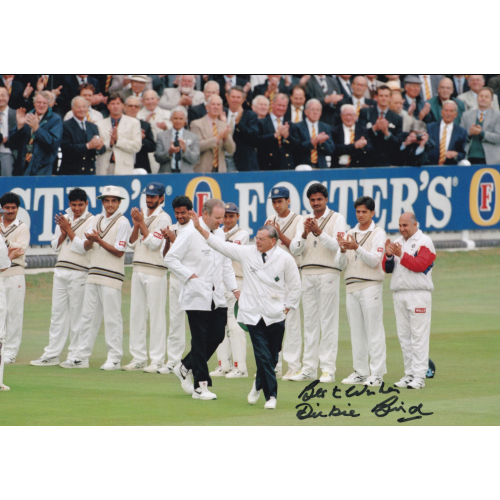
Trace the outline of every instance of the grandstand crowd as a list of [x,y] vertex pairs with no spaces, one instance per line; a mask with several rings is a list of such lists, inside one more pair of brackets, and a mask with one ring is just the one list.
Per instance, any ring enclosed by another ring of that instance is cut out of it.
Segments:
[[0,163],[2,176],[147,174],[152,173],[195,173],[393,166],[500,164],[500,75],[3,75],[0,79]]

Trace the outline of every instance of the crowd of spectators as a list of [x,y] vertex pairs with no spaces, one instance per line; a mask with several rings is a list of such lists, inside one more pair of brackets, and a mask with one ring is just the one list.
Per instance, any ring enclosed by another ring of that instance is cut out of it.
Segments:
[[500,114],[499,107],[500,75],[63,75],[3,75],[0,79],[0,163],[2,176],[161,173],[195,173],[324,168],[443,165],[500,164]]

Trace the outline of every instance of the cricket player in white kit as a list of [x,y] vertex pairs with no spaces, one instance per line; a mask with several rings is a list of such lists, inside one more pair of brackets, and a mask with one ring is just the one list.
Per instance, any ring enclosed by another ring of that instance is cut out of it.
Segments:
[[371,386],[380,386],[383,381],[383,376],[386,372],[386,355],[385,332],[383,322],[383,303],[382,298],[385,273],[382,267],[386,237],[385,231],[375,225],[372,219],[375,213],[375,202],[371,197],[363,196],[355,201],[354,205],[358,224],[347,232],[347,238],[338,235],[340,250],[339,268],[345,270],[346,296],[346,306],[351,335],[354,373],[342,381],[345,385],[360,384]]
[[[1,280],[0,281],[0,391],[9,391],[10,387],[6,386],[3,382],[4,366],[4,345],[6,334],[5,328],[7,311],[7,305],[6,290]],[[12,262],[24,254],[24,250],[19,247],[15,247],[15,243],[8,248],[3,236],[0,234],[0,272],[3,272],[11,267]],[[5,211],[0,207],[0,214],[5,213]]]
[[[181,281],[172,273],[169,274],[169,318],[170,322],[169,329],[169,334],[167,340],[167,353],[168,359],[166,364],[161,368],[156,373],[163,374],[173,373],[174,367],[180,363],[185,349],[186,331],[186,312],[181,308],[180,301]],[[166,229],[162,230],[164,238],[164,245],[162,249],[163,259],[178,236],[183,231],[193,224],[187,213],[194,208],[192,202],[186,195],[179,195],[172,202],[175,217],[177,222]]]
[[[235,317],[234,311],[236,300],[233,293],[226,290],[225,294],[228,307],[228,319],[226,327],[226,335],[222,343],[218,346],[217,350],[218,366],[215,371],[209,373],[211,377],[218,376],[224,376],[227,378],[237,378],[248,377],[248,372],[246,362],[247,341],[246,337],[246,333],[239,325]],[[225,204],[224,229],[225,241],[239,245],[249,245],[249,233],[238,226],[239,210],[235,203],[230,202]],[[238,261],[232,260],[232,264],[235,274],[238,289],[241,290],[243,283],[243,270],[241,265]]]
[[398,337],[402,348],[405,371],[405,376],[394,386],[412,389],[420,389],[425,387],[425,378],[429,365],[429,343],[430,337],[432,292],[434,288],[432,280],[432,269],[436,254],[432,240],[418,229],[418,225],[415,215],[411,213],[402,213],[399,222],[399,230],[402,236],[393,243],[386,241],[386,254],[383,261],[383,266],[386,273],[392,273],[390,288],[393,292],[393,296]]
[[[289,248],[292,241],[295,236],[298,224],[302,221],[302,217],[290,210],[290,192],[286,187],[278,186],[272,189],[270,196],[276,215],[267,221],[265,225],[271,225],[277,230],[279,239],[278,247],[291,255]],[[302,335],[300,308],[289,310],[285,322],[285,337],[282,350],[276,368],[277,378],[280,378],[282,374],[282,359],[284,358],[288,365],[288,371],[282,376],[282,380],[290,380],[291,377],[297,375],[301,369]],[[292,255],[299,269],[302,257],[298,256]]]
[[[25,276],[26,261],[24,254],[12,262],[11,266],[0,274],[0,282],[6,292],[7,307],[6,326],[6,336],[4,350],[5,364],[14,363],[21,344],[23,323],[24,301],[26,289]],[[21,201],[19,196],[14,193],[5,193],[0,199],[0,204],[5,212],[0,225],[0,231],[6,241],[26,251],[30,241],[30,231],[26,224],[19,220],[17,216]]]
[[[134,249],[133,270],[131,289],[130,330],[129,346],[133,359],[128,365],[124,366],[121,370],[130,371],[142,370],[147,373],[155,373],[164,365],[166,349],[166,321],[165,308],[167,296],[167,269],[164,263],[161,249],[164,238],[161,230],[167,228],[172,222],[170,217],[161,207],[164,201],[165,186],[157,182],[149,182],[144,191],[146,196],[147,212],[146,217],[142,211],[134,207],[131,211],[131,215],[133,222],[133,229],[129,241],[129,246]],[[152,363],[147,367],[148,356],[146,339],[147,333],[148,312],[150,321],[150,336],[149,353]]]
[[312,184],[306,193],[311,205],[313,213],[298,224],[296,234],[290,246],[291,255],[302,255],[301,269],[302,283],[302,299],[304,315],[304,350],[302,370],[296,375],[289,378],[293,381],[315,380],[317,376],[318,363],[322,373],[320,381],[324,383],[335,382],[336,360],[338,345],[339,315],[339,289],[340,271],[337,255],[338,248],[337,233],[345,234],[346,228],[345,218],[327,207],[328,191],[321,183]]
[[90,232],[85,234],[84,246],[88,250],[92,249],[90,270],[85,289],[78,353],[74,362],[75,367],[79,365],[88,368],[89,360],[96,338],[96,333],[92,325],[96,319],[100,324],[104,316],[105,336],[108,353],[106,362],[101,366],[101,370],[117,370],[121,368],[120,364],[123,353],[123,321],[121,313],[121,290],[124,278],[124,258],[126,246],[131,233],[131,228],[129,222],[119,211],[119,206],[123,198],[118,187],[114,186],[105,186],[103,190],[103,194],[98,197],[102,202],[104,210],[95,220]]
[[[79,188],[71,190],[68,196],[70,206],[66,211],[66,215],[60,214],[55,216],[57,226],[51,245],[58,258],[55,266],[52,299],[51,323],[49,331],[49,344],[40,358],[30,362],[34,366],[51,366],[60,365],[64,368],[72,366],[79,346],[79,335],[81,324],[82,307],[90,263],[91,252],[85,250],[83,241],[94,220],[94,216],[88,212],[88,197],[86,192]],[[70,339],[67,360],[61,363],[60,356],[69,335]],[[100,325],[94,325],[98,330]]]

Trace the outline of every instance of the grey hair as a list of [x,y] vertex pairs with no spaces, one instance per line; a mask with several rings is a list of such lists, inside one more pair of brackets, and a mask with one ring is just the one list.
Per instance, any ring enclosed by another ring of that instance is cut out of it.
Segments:
[[313,98],[309,100],[308,100],[305,106],[306,111],[310,106],[312,104],[319,104],[322,109],[322,107],[321,102],[317,99]]
[[44,91],[46,90],[38,92],[34,97],[33,100],[34,102],[39,95],[40,95],[46,99],[47,99],[48,102],[51,102],[51,94],[54,95],[49,91]]
[[356,113],[356,109],[353,105],[349,104],[345,104],[341,106],[341,115],[345,111],[351,110],[352,111],[355,113]]
[[418,222],[415,214],[413,213],[411,213],[411,215],[410,219],[412,223],[416,223]]
[[206,201],[203,206],[202,211],[202,212],[206,212],[209,215],[211,215],[215,207],[220,207],[224,209],[225,209],[225,204],[222,200],[214,198]]
[[142,104],[141,101],[141,99],[135,96],[130,96],[126,99],[125,104],[128,104],[131,99],[137,100],[140,103],[138,104]]
[[454,105],[456,111],[458,111],[458,106],[456,102],[452,100],[448,100],[444,102],[443,101],[442,107],[443,107],[448,104],[450,104]]
[[210,104],[213,97],[217,97],[217,98],[221,99],[221,103],[222,103],[222,98],[219,96],[221,95],[216,94],[212,94],[207,100],[206,105]]
[[257,105],[258,101],[262,99],[264,99],[267,103],[269,106],[269,100],[266,96],[262,95],[257,95],[252,101],[252,105]]
[[175,106],[171,111],[171,116],[173,116],[173,113],[176,112],[182,112],[182,113],[186,119],[188,117],[188,113],[185,107],[183,106]]
[[143,96],[143,100],[146,96],[146,94],[151,93],[153,93],[156,98],[159,99],[160,99],[159,95],[158,94],[155,90],[146,90],[145,92],[144,90]]
[[211,80],[206,83],[204,88],[206,88],[209,84],[216,87],[218,91],[220,91],[220,87],[219,83],[213,80]]
[[71,100],[71,108],[73,108],[74,104],[79,100],[80,100],[84,101],[87,107],[88,108],[89,108],[89,104],[87,100],[79,95],[75,97]]
[[258,231],[262,231],[264,230],[268,231],[269,237],[276,240],[277,243],[279,239],[279,237],[276,228],[270,225],[266,225],[259,228]]
[[277,93],[275,96],[274,100],[277,100],[279,98],[285,98],[289,103],[289,96],[287,94],[283,93]]
[[414,120],[412,127],[412,131],[420,133],[426,133],[427,129],[427,128],[426,124],[422,121],[418,120]]

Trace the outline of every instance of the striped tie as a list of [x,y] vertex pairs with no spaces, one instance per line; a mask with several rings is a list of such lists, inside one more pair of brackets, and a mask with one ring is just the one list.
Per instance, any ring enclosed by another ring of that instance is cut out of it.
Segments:
[[91,112],[87,111],[87,121],[91,123],[93,123],[92,119],[91,118],[90,113]]
[[424,75],[425,88],[425,92],[426,100],[432,99],[431,98],[431,93],[428,79],[429,77],[428,75]]
[[[278,135],[278,139],[279,147],[281,147],[282,143],[281,135]],[[277,120],[278,128],[281,124],[281,122],[280,118],[277,118]]]
[[299,110],[300,112],[299,108],[295,108],[295,114],[294,123],[299,123]]
[[105,93],[107,93],[109,91],[110,83],[111,85],[112,75],[107,75],[106,77],[105,88]]
[[[354,127],[351,128],[350,137],[350,144],[354,144],[355,140],[355,131]],[[351,162],[352,157],[350,156],[349,155],[349,159],[347,163],[347,166],[349,166]]]
[[482,123],[484,118],[484,114],[482,110],[480,113],[479,122]]
[[9,96],[11,95],[12,91],[12,86],[10,85],[5,84],[8,91]]
[[275,97],[275,93],[276,92],[272,91],[269,96],[269,101],[271,106],[273,102]]
[[[318,159],[317,144],[315,144],[314,148],[311,152],[311,161],[313,164],[317,164],[318,163]],[[312,139],[315,139],[317,135],[316,132],[314,124],[313,123],[312,130]]]
[[[31,154],[33,153],[26,153],[25,158],[25,160],[28,164],[31,160],[33,155]],[[33,134],[32,134],[29,141],[28,146],[32,146],[34,142],[34,138]]]
[[358,117],[359,117],[361,108],[360,101],[360,100],[357,101],[356,112]]
[[[213,150],[213,156],[214,154],[213,163],[213,170],[218,171],[219,161],[219,153],[218,140],[217,140],[217,144]],[[213,123],[213,136],[217,139],[218,135],[217,123],[215,120]]]
[[443,165],[445,161],[446,147],[447,131],[447,127],[445,126],[443,130],[443,131],[440,143],[439,155],[439,159],[438,163],[439,165]]

